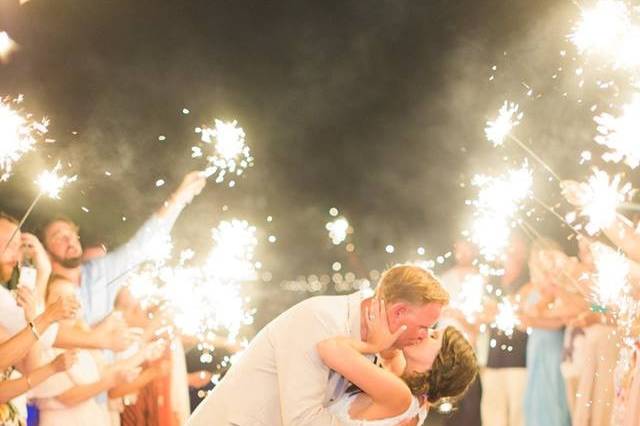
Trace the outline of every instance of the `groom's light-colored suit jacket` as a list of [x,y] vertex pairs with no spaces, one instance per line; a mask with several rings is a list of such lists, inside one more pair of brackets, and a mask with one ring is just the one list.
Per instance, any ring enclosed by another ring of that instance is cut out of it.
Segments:
[[188,422],[188,426],[225,426],[229,425],[250,426],[338,426],[342,425],[325,407],[344,395],[349,383],[342,377],[325,366],[317,353],[316,344],[326,338],[342,335],[360,339],[360,314],[361,292],[346,296],[321,296],[308,299],[294,306],[280,315],[259,332],[249,346],[207,398],[200,404]]

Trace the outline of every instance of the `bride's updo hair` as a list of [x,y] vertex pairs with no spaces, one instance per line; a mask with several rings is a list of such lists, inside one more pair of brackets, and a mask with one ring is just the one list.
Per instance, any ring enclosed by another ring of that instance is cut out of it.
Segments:
[[415,396],[425,396],[430,403],[435,403],[444,398],[456,400],[465,393],[475,378],[478,372],[477,360],[472,346],[460,331],[450,325],[444,331],[441,348],[432,365],[431,369],[422,373],[411,373],[403,375],[402,378]]

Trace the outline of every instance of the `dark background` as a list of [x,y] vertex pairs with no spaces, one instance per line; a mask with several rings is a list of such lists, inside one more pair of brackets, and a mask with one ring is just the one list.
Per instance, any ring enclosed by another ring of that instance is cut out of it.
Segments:
[[[0,208],[20,217],[35,195],[33,176],[59,159],[69,164],[80,180],[64,190],[61,200],[42,200],[25,226],[28,230],[56,212],[68,215],[80,224],[85,244],[103,242],[112,247],[124,242],[169,194],[187,171],[204,167],[204,160],[190,158],[191,146],[199,143],[193,128],[217,118],[239,120],[255,157],[255,165],[233,189],[212,182],[180,218],[173,235],[178,249],[189,247],[205,252],[210,240],[210,229],[223,218],[244,217],[259,228],[260,243],[257,255],[273,278],[259,285],[259,293],[270,301],[261,314],[265,320],[303,295],[289,295],[280,288],[281,281],[311,274],[330,274],[334,260],[360,277],[396,262],[444,254],[469,222],[470,211],[463,202],[474,195],[467,185],[473,173],[497,173],[525,158],[515,145],[494,150],[483,137],[484,121],[494,117],[505,98],[519,102],[527,115],[516,132],[565,177],[579,177],[589,172],[577,162],[580,151],[596,147],[590,142],[596,130],[589,109],[612,93],[594,89],[596,76],[585,73],[586,84],[580,89],[574,70],[581,64],[566,37],[579,11],[573,3],[554,0],[288,1],[110,1],[32,0],[20,7],[17,1],[1,0],[0,24],[22,47],[8,64],[0,66],[0,95],[25,95],[24,109],[51,118],[50,135],[57,142],[43,145],[18,163],[13,178],[0,185]],[[354,226],[355,257],[330,243],[325,228],[331,206],[341,210]],[[537,195],[551,204],[561,202],[556,186],[534,162]],[[540,212],[540,232],[552,231],[559,240],[568,234]],[[416,256],[418,246],[426,247],[426,256]],[[387,243],[396,246],[394,254],[385,253]],[[275,245],[266,242],[269,234],[278,236]],[[162,178],[168,183],[157,189],[154,181]]]

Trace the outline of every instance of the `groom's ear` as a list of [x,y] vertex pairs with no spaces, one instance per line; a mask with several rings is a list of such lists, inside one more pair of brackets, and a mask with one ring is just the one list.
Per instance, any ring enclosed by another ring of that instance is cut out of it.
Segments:
[[405,315],[407,311],[407,307],[405,303],[401,302],[397,302],[387,306],[387,315],[390,326],[394,328],[398,325],[398,321]]

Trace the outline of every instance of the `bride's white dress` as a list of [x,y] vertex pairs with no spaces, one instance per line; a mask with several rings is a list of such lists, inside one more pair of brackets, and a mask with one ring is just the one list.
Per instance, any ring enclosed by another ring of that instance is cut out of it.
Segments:
[[375,420],[352,419],[349,413],[352,402],[356,399],[359,393],[347,394],[328,407],[328,410],[344,424],[350,426],[397,426],[404,422],[417,416],[418,420],[417,424],[422,426],[427,416],[427,408],[421,407],[419,401],[414,395],[408,409],[402,414],[390,418]]

